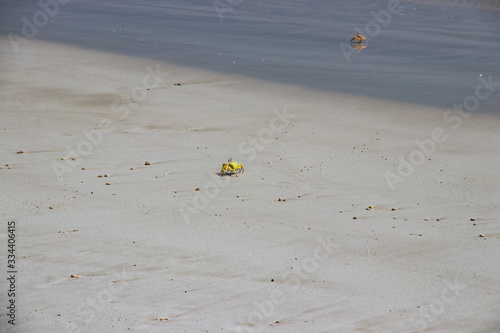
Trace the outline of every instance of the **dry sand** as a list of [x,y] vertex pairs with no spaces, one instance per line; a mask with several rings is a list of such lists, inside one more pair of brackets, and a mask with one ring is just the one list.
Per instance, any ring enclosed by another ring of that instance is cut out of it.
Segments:
[[[498,295],[500,290],[499,165],[500,160],[499,119],[472,111],[469,116],[444,110],[275,84],[38,41],[30,41],[19,55],[12,52],[2,37],[0,139],[0,197],[3,245],[7,220],[17,222],[18,289],[16,326],[7,325],[6,308],[1,309],[2,329],[13,332],[170,332],[497,332],[500,328]],[[217,177],[221,165],[230,157],[244,165],[245,172],[236,176]],[[398,172],[400,157],[413,158],[417,165]],[[2,304],[6,304],[6,281],[2,278]],[[396,180],[391,188],[386,178],[390,172]],[[422,150],[414,140],[425,142]]]

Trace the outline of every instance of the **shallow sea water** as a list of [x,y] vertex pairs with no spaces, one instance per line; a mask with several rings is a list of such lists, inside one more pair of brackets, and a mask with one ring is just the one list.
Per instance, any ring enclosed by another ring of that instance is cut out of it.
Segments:
[[[50,20],[44,26],[42,9],[36,1],[7,0],[0,3],[0,34],[14,33],[21,37],[27,21],[42,20],[32,38],[54,41],[122,54],[149,58],[207,70],[240,75],[266,80],[367,97],[414,103],[427,106],[449,108],[473,94],[481,76],[500,83],[500,1],[402,1],[389,8],[389,2],[375,0],[335,1],[275,1],[223,0],[209,1],[191,0],[101,1],[93,0],[71,1],[63,5],[49,7]],[[500,114],[500,92],[480,102],[477,112]],[[366,48],[356,51],[351,48],[349,40],[359,31],[371,40]]]

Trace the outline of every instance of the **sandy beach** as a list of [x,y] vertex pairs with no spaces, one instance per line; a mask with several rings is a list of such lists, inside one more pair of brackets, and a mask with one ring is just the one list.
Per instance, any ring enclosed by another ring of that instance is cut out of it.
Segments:
[[[21,57],[7,53],[2,65],[3,106],[2,111],[2,220],[16,222],[19,279],[18,316],[14,332],[91,331],[200,332],[204,331],[355,332],[473,331],[492,332],[499,327],[497,301],[500,245],[498,221],[498,183],[495,166],[499,161],[498,118],[474,113],[455,130],[442,117],[449,110],[437,110],[347,95],[328,94],[297,87],[269,83],[42,42],[32,41]],[[245,172],[236,176],[218,177],[221,165],[230,157],[244,165]],[[419,150],[429,152],[420,166],[398,170],[398,155],[408,159]],[[431,153],[431,141],[436,127],[444,130]],[[427,142],[428,151],[420,149],[414,139]]]
[[[485,71],[470,79],[466,92],[457,94],[447,108],[400,101],[284,83],[152,59],[34,39],[22,45],[22,52],[15,52],[6,36],[0,37],[0,202],[2,262],[7,262],[8,234],[16,233],[15,325],[9,324],[9,280],[0,279],[0,332],[492,332],[500,331],[498,295],[500,291],[500,198],[498,172],[500,161],[500,117],[492,111],[500,95],[500,76]],[[222,176],[218,174],[228,157],[244,165],[244,173]],[[10,221],[16,226],[7,233]]]

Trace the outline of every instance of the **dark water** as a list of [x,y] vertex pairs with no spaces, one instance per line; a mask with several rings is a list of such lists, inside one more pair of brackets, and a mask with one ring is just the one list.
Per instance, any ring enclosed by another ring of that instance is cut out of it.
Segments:
[[[500,81],[500,1],[408,1],[397,3],[389,10],[387,1],[369,0],[339,1],[314,0],[302,1],[280,0],[223,0],[211,1],[191,0],[101,1],[93,0],[79,1],[75,0],[54,6],[55,0],[46,0],[41,2],[53,4],[43,11],[38,1],[2,0],[0,4],[0,34],[13,33],[31,38],[61,42],[101,50],[171,62],[183,65],[337,92],[354,93],[363,96],[449,108],[455,103],[461,103],[469,96],[474,96],[480,74],[486,79],[491,73],[494,83]],[[476,111],[500,114],[500,84],[489,97],[480,101]],[[367,47],[357,52],[348,43],[358,27],[371,40]],[[29,30],[26,20],[39,26]],[[23,43],[17,47],[22,53]]]

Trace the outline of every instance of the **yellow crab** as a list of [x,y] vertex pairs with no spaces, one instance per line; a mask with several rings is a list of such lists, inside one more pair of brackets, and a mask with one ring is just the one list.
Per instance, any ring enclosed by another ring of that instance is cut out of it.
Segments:
[[351,41],[352,42],[361,43],[366,40],[368,43],[369,41],[369,39],[363,36],[358,33],[357,34],[357,35],[352,38]]
[[232,158],[228,158],[228,163],[223,163],[222,168],[220,172],[220,175],[228,174],[232,174],[237,172],[239,173],[244,172],[244,168],[243,165],[232,161]]

